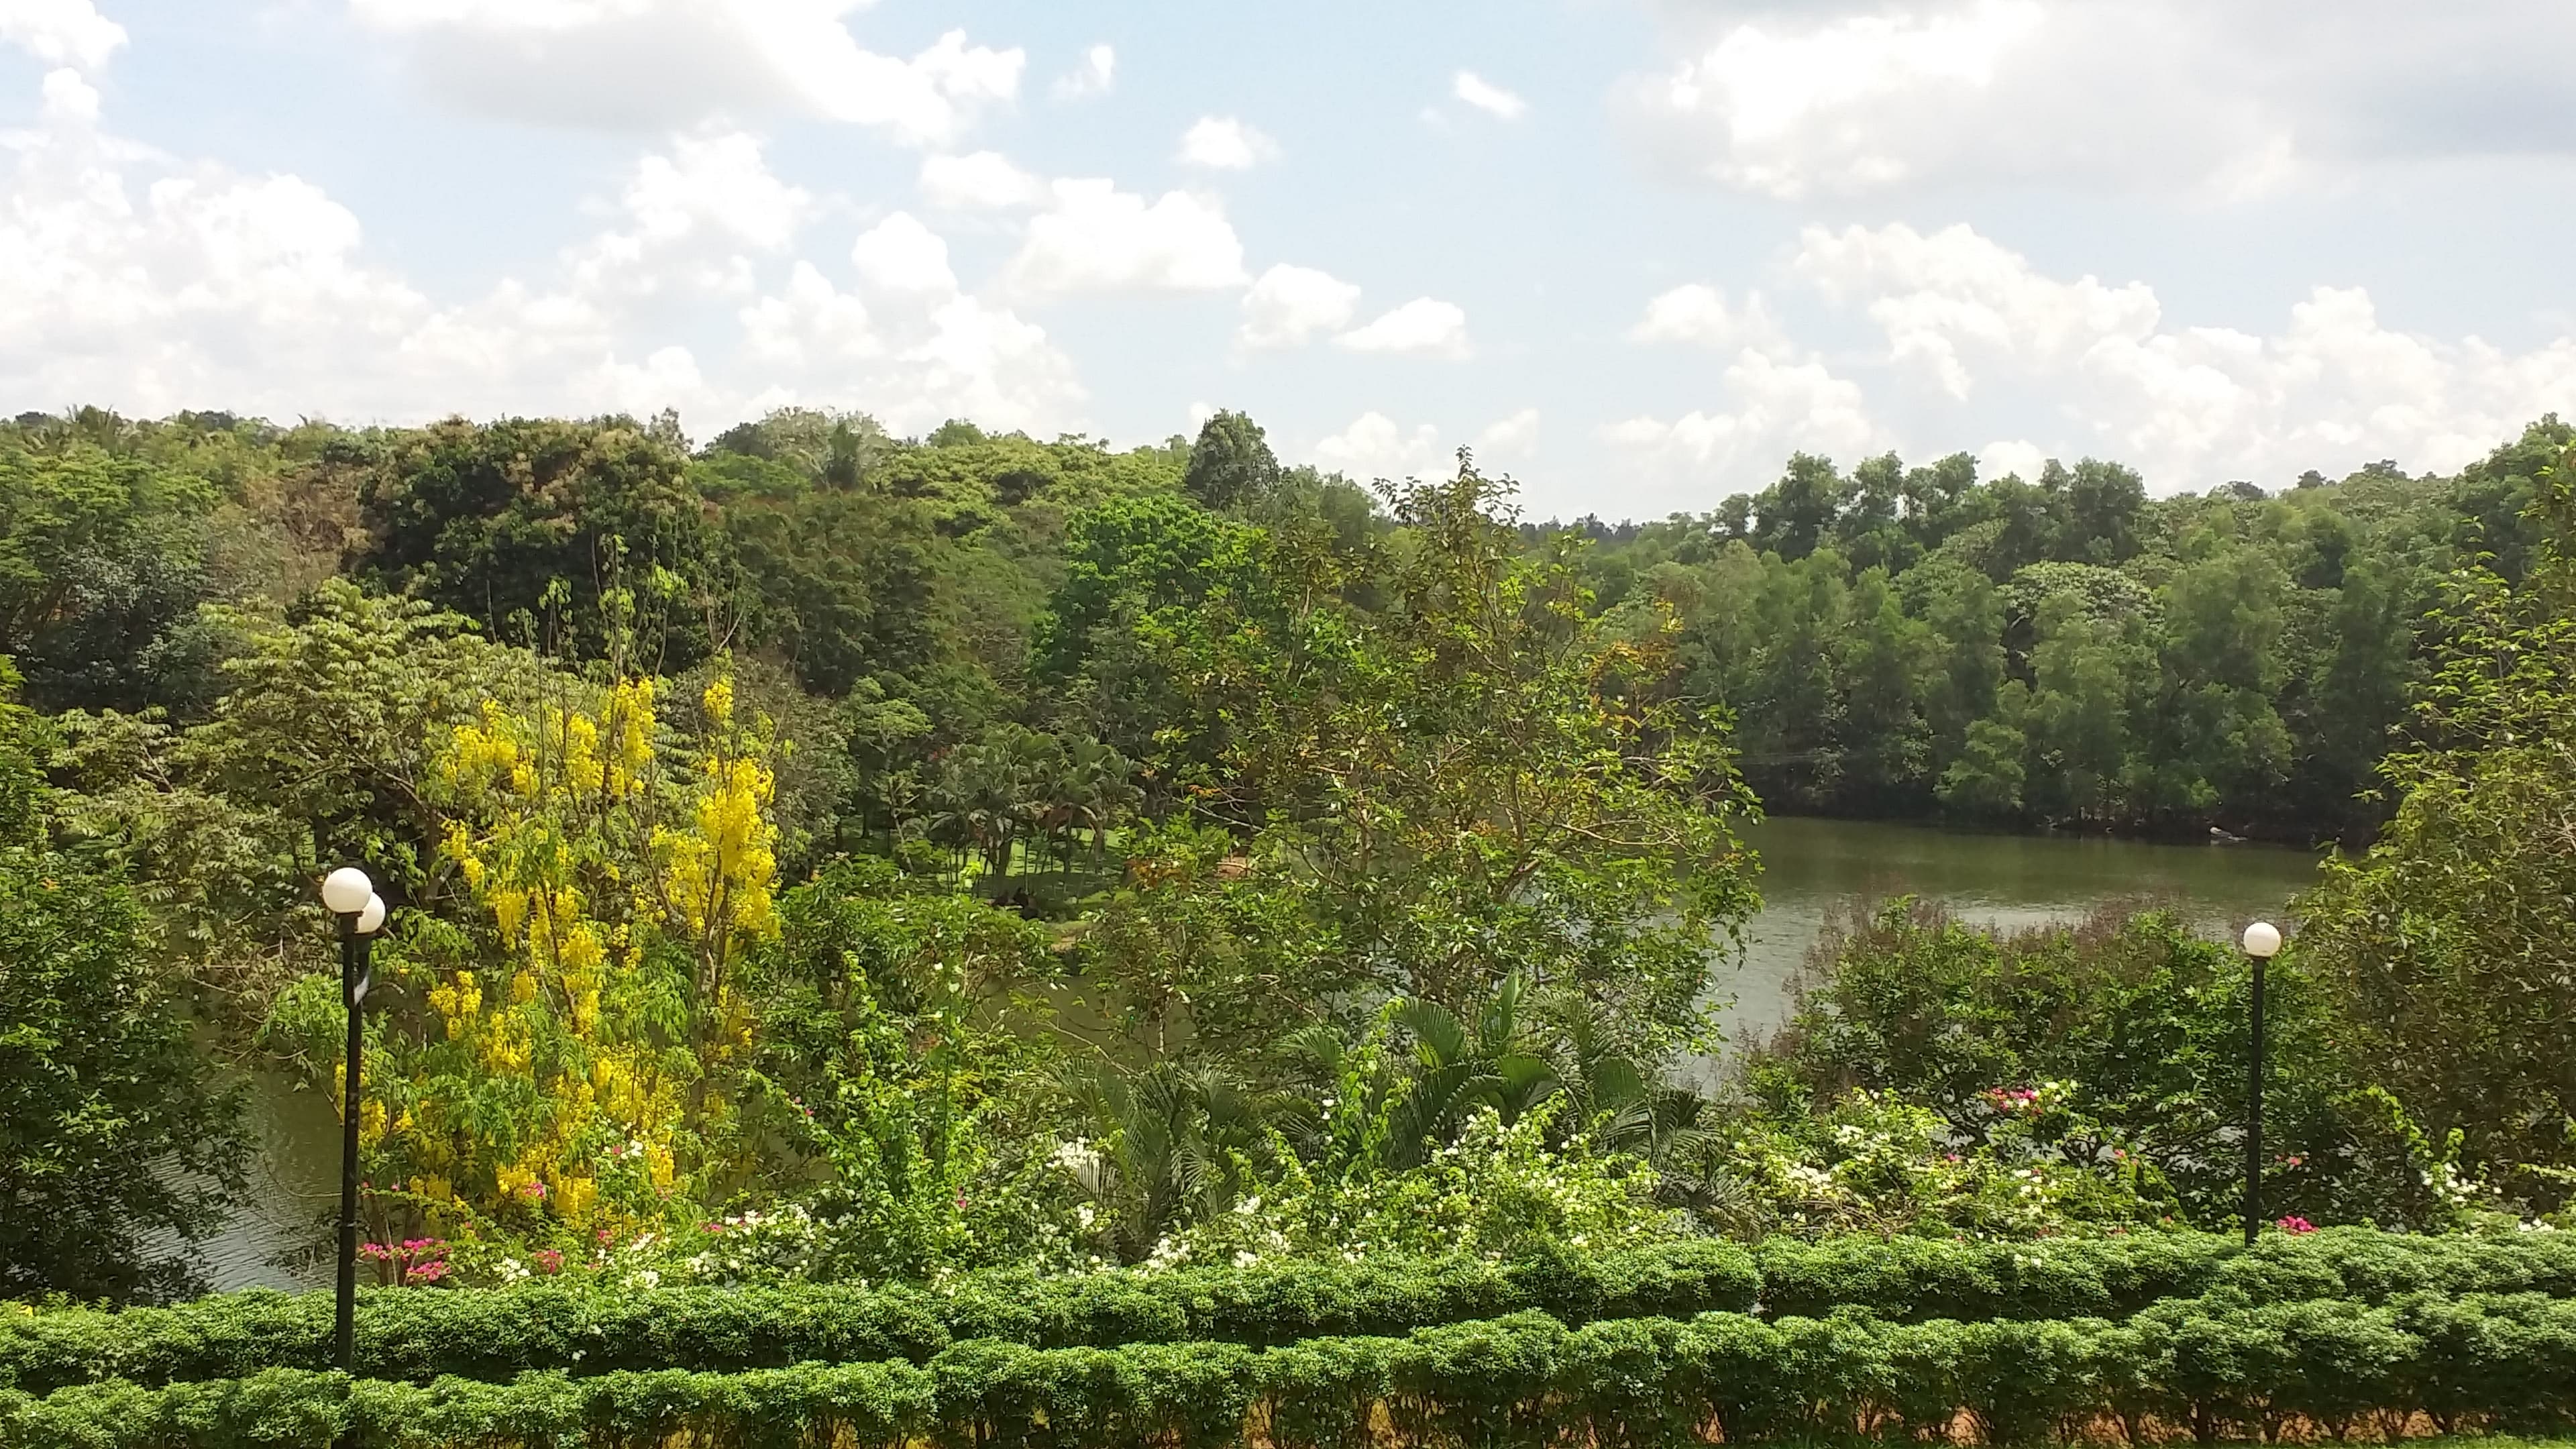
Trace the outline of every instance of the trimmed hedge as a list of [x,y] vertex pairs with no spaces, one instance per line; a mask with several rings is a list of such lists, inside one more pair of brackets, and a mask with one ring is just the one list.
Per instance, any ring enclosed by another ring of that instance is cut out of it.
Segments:
[[423,1387],[281,1368],[231,1380],[143,1388],[122,1382],[68,1386],[45,1398],[0,1394],[0,1444],[13,1449],[134,1449],[322,1446],[342,1431],[381,1449],[483,1444],[647,1446],[687,1429],[693,1444],[799,1447],[848,1441],[875,1449],[926,1439],[946,1449],[1225,1449],[1262,1442],[1274,1449],[1542,1449],[1674,1449],[1720,1435],[1726,1442],[1941,1438],[1965,1414],[1988,1443],[2040,1443],[2075,1428],[2114,1419],[2139,1437],[2258,1437],[2302,1419],[2339,1438],[2355,1429],[2399,1432],[2420,1411],[2442,1428],[2542,1429],[2576,1418],[2576,1303],[2540,1295],[2412,1295],[2376,1305],[2347,1301],[2170,1304],[2128,1320],[1891,1322],[1855,1316],[1766,1320],[1734,1313],[1600,1321],[1572,1329],[1539,1312],[1419,1330],[1402,1338],[1329,1337],[1265,1350],[1221,1341],[1051,1349],[994,1341],[952,1344],[927,1364],[813,1365],[732,1374],[624,1371],[581,1377],[536,1372],[499,1384],[443,1377]]
[[[1868,1239],[1764,1243],[1752,1252],[1706,1239],[1609,1254],[1492,1265],[1472,1261],[1191,1270],[1041,1280],[1012,1274],[971,1275],[951,1289],[814,1285],[745,1289],[679,1288],[620,1293],[548,1279],[498,1291],[390,1290],[362,1294],[357,1327],[361,1376],[425,1384],[442,1374],[497,1382],[542,1369],[581,1375],[667,1369],[722,1373],[811,1362],[929,1362],[953,1343],[1000,1339],[1042,1349],[1206,1340],[1266,1348],[1318,1338],[1400,1335],[1414,1328],[1539,1310],[1568,1323],[1746,1311],[1775,1320],[1853,1312],[1896,1322],[2128,1318],[2161,1303],[2238,1294],[2255,1303],[2344,1299],[2372,1305],[2425,1289],[2448,1295],[2528,1292],[2576,1300],[2576,1234],[2436,1238],[2336,1229],[2245,1246],[2226,1235],[2166,1234],[2028,1245]],[[0,1386],[41,1394],[75,1383],[119,1378],[142,1384],[251,1377],[268,1368],[320,1369],[329,1363],[330,1297],[249,1291],[167,1308],[0,1317]]]
[[2337,1298],[2376,1302],[2423,1289],[2449,1294],[2537,1292],[2576,1299],[2576,1235],[2427,1236],[2337,1227],[2304,1235],[2268,1235],[2250,1250],[2235,1235],[2172,1233],[2038,1243],[2000,1243],[1847,1237],[1821,1241],[1771,1240],[1753,1250],[1761,1279],[1760,1311],[1768,1316],[1819,1316],[1850,1307],[1897,1320],[2124,1317],[2159,1301],[2236,1289],[2260,1301]]
[[[1739,1248],[1710,1240],[1495,1266],[1477,1261],[1223,1269],[1034,1280],[1024,1274],[976,1274],[948,1289],[800,1286],[615,1292],[548,1279],[490,1293],[411,1288],[360,1294],[357,1371],[369,1379],[512,1379],[525,1372],[738,1372],[803,1364],[929,1363],[954,1343],[1003,1340],[1043,1349],[1210,1340],[1262,1348],[1323,1338],[1382,1336],[1536,1309],[1568,1324],[1746,1311],[1775,1321],[1853,1313],[1895,1322],[2128,1318],[2164,1306],[2196,1313],[2215,1303],[2341,1299],[2377,1306],[2407,1294],[2538,1294],[2576,1300],[2576,1236],[2532,1232],[2501,1238],[2420,1238],[2345,1228],[2257,1244],[2194,1232],[2054,1243],[1934,1243],[1930,1240],[1835,1240]],[[244,1292],[159,1310],[41,1312],[0,1318],[0,1386],[37,1394],[108,1378],[153,1385],[330,1365],[330,1295]]]
[[[1700,1239],[1584,1258],[1559,1257],[1496,1265],[1475,1261],[1186,1270],[1047,1279],[1011,1274],[972,1275],[952,1291],[906,1286],[866,1289],[834,1285],[610,1291],[544,1279],[496,1291],[390,1290],[361,1293],[357,1313],[357,1368],[362,1377],[426,1382],[442,1374],[497,1381],[533,1369],[591,1373],[668,1368],[724,1372],[809,1362],[928,1361],[951,1343],[989,1338],[1048,1348],[1204,1339],[1267,1346],[1320,1336],[1401,1334],[1412,1328],[1538,1309],[1568,1321],[1751,1309],[1758,1285],[1748,1252],[1730,1244]],[[321,1369],[331,1365],[331,1295],[247,1291],[160,1309],[55,1312],[0,1320],[0,1387],[42,1393],[72,1383],[115,1378],[141,1383],[243,1378],[270,1367]]]

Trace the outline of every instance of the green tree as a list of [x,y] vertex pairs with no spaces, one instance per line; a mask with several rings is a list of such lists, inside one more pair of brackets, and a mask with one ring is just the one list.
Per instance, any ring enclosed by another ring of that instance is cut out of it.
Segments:
[[1509,975],[1609,1009],[1637,1041],[1668,1046],[1692,1031],[1709,972],[1709,940],[1734,931],[1754,906],[1747,855],[1732,831],[1750,805],[1728,757],[1723,720],[1694,712],[1682,699],[1677,619],[1623,636],[1593,610],[1568,542],[1534,558],[1520,551],[1505,489],[1463,465],[1454,479],[1390,491],[1398,534],[1381,577],[1384,606],[1362,618],[1321,578],[1282,586],[1312,604],[1284,627],[1218,628],[1214,689],[1237,721],[1240,800],[1260,808],[1259,853],[1279,863],[1279,888],[1301,892],[1336,966],[1304,984],[1322,1004],[1347,982],[1366,985],[1361,999],[1409,994],[1455,1006],[1481,999]]
[[732,628],[733,577],[703,501],[688,481],[688,458],[675,437],[619,417],[586,423],[517,418],[480,426],[459,418],[397,436],[360,494],[370,541],[359,561],[361,573],[502,632],[564,631],[564,637],[534,641],[596,657],[609,648],[610,596],[622,591],[641,606],[644,664],[677,670],[706,657]]
[[1927,679],[1934,671],[1931,633],[1922,621],[1907,616],[1883,568],[1871,567],[1859,575],[1850,596],[1851,624],[1841,643],[1837,663],[1844,685],[1841,763],[1844,800],[1899,811],[1926,780],[1931,755],[1929,734],[1921,703]]
[[795,1190],[821,1177],[820,1216],[836,1224],[816,1275],[876,1280],[1030,1256],[1028,1197],[1044,1189],[1046,1077],[1056,1062],[1042,1018],[1016,999],[1021,988],[1053,974],[1041,927],[988,905],[904,881],[882,860],[839,863],[780,899],[781,936],[755,957],[749,985],[760,1002],[755,1081],[763,1088],[744,1103],[748,1127],[780,1144],[767,1188]]
[[1988,716],[2006,676],[2007,659],[2003,643],[2005,614],[1999,593],[1985,576],[1947,557],[1908,572],[1901,585],[1922,601],[1916,609],[1930,633],[1930,646],[1937,664],[1926,681],[1924,711],[1934,762],[1942,768],[1961,754],[1974,723]]
[[1283,472],[1260,427],[1243,413],[1220,410],[1203,424],[1190,452],[1183,485],[1189,495],[1211,510],[1228,511],[1258,505],[1279,486]]
[[2330,859],[2318,889],[2302,900],[2297,958],[2335,989],[2362,1058],[2435,1139],[2457,1132],[2466,1163],[2534,1206],[2566,1202],[2576,1170],[2576,1066],[2564,1044],[2576,1010],[2576,770],[2576,448],[2539,472],[2529,523],[2541,541],[2529,576],[2518,590],[2488,567],[2461,570],[2430,625],[2442,640],[2438,666],[2417,696],[2413,738],[2387,758],[2381,772],[2399,802],[2394,816],[2366,853]]
[[13,845],[0,848],[0,1297],[54,1293],[128,1301],[165,1301],[203,1287],[193,1245],[216,1228],[243,1188],[248,1144],[239,1126],[240,1092],[220,1084],[190,1040],[184,1002],[154,970],[136,902],[120,882],[64,855]]
[[1826,538],[1853,489],[1840,476],[1830,459],[1804,453],[1792,455],[1781,478],[1752,501],[1752,511],[1756,522],[1750,539],[1759,551],[1776,553],[1793,563],[1813,552]]
[[0,438],[0,652],[16,655],[34,698],[48,707],[139,707],[165,697],[174,675],[189,665],[184,627],[208,592],[206,527],[217,494],[202,480],[130,454],[111,453],[85,441],[35,451]]

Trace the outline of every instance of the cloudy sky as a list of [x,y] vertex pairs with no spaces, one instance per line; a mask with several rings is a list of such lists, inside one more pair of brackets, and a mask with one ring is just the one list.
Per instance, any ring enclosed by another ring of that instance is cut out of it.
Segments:
[[1535,513],[1656,516],[1764,485],[1789,451],[1977,453],[1991,472],[2091,454],[2133,462],[2160,493],[2393,459],[2411,469],[2455,467],[2548,409],[2576,413],[2576,6],[2559,0],[1887,0],[1505,0],[1237,5],[794,0],[0,0],[0,408],[216,409],[353,422],[676,407],[693,437],[786,402],[864,408],[906,433],[961,415],[993,427],[1152,442],[1224,406],[1250,411],[1284,456],[1370,476],[1434,470],[1461,444],[1520,480]]

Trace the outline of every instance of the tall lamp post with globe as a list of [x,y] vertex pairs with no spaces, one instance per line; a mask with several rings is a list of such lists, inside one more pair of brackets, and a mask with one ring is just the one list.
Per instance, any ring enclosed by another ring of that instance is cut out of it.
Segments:
[[2262,1169],[2262,1119],[2266,1064],[2265,1007],[2265,978],[2268,961],[2280,950],[2283,939],[2279,929],[2269,922],[2257,921],[2246,927],[2241,945],[2251,965],[2249,1094],[2246,1136],[2246,1170],[2244,1230],[2247,1245],[2255,1243],[2262,1219],[2261,1173]]
[[362,1004],[369,986],[369,947],[386,919],[386,907],[364,870],[345,866],[331,871],[320,886],[323,903],[337,918],[341,945],[343,995],[346,1012],[343,1157],[339,1214],[335,1318],[336,1364],[344,1372],[354,1371],[354,1303],[357,1242],[358,1157],[361,1092]]

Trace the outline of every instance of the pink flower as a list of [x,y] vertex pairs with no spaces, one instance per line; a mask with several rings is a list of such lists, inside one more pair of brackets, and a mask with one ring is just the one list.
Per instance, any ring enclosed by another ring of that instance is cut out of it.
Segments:
[[519,1190],[521,1195],[532,1200],[542,1200],[546,1195],[546,1188],[543,1182],[533,1180],[523,1184]]
[[558,1249],[543,1249],[533,1254],[541,1272],[555,1274],[560,1272],[563,1264],[563,1254]]
[[2295,1216],[2286,1216],[2277,1220],[2276,1226],[2294,1235],[2316,1232],[2315,1226],[2303,1217]]

